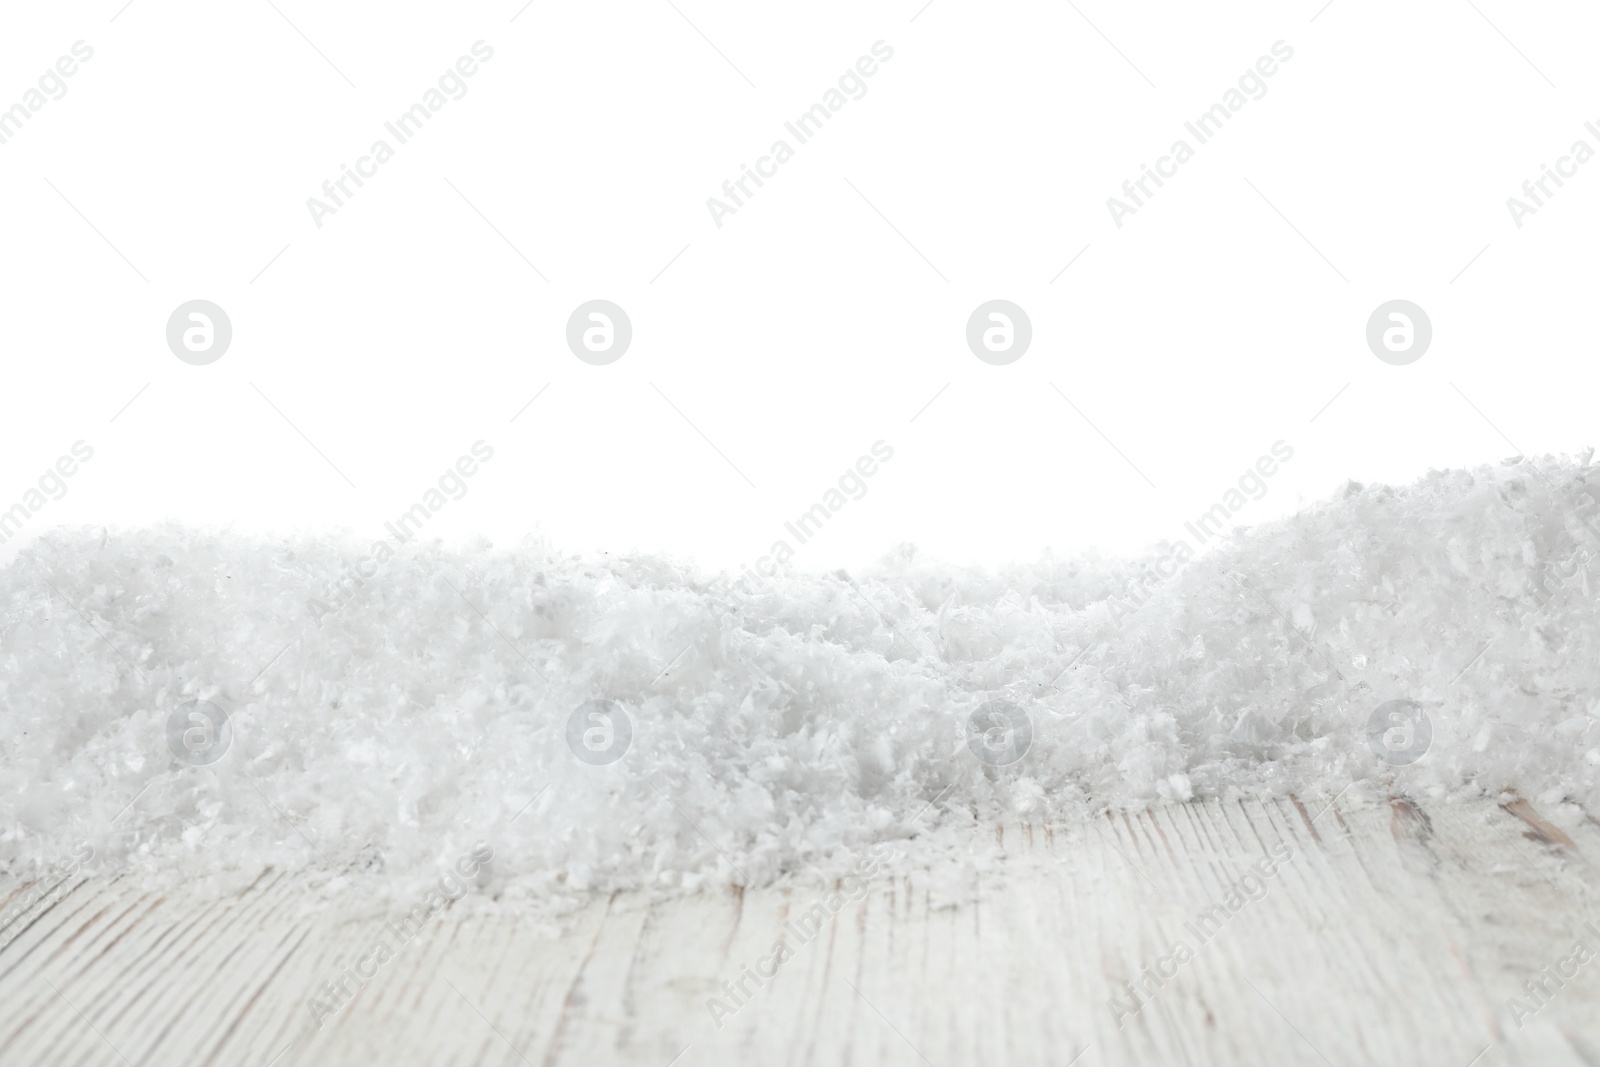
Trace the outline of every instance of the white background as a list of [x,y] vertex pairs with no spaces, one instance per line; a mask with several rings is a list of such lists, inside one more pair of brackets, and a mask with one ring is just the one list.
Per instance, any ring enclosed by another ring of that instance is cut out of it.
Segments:
[[[1239,522],[1282,516],[1354,479],[1408,482],[1428,470],[1592,444],[1594,244],[1600,161],[1588,165],[1518,230],[1505,201],[1580,138],[1600,110],[1592,52],[1599,17],[1579,4],[1413,3],[1182,5],[904,3],[739,5],[711,0],[351,5],[113,1],[7,7],[0,39],[0,107],[10,106],[78,39],[95,55],[0,152],[5,385],[0,395],[0,507],[10,506],[78,438],[96,455],[0,558],[54,524],[181,522],[276,532],[339,528],[373,539],[478,438],[496,455],[427,532],[507,543],[539,530],[565,551],[665,551],[719,567],[753,561],[879,438],[895,457],[794,561],[802,570],[861,565],[904,540],[939,558],[992,563],[1096,546],[1123,552],[1180,532],[1280,438],[1296,453]],[[320,230],[305,204],[481,38],[495,57]],[[879,39],[895,56],[739,213],[715,227],[704,202],[771,144]],[[1121,229],[1105,203],[1161,153],[1279,39],[1295,52],[1253,100]],[[964,323],[982,300],[1012,299],[1032,316],[1033,347],[1014,365],[990,367],[966,349]],[[594,297],[616,301],[632,316],[634,345],[612,366],[587,366],[565,348],[566,317]],[[1364,344],[1368,314],[1391,298],[1415,300],[1432,316],[1433,347],[1410,367],[1382,364]],[[191,298],[215,300],[233,320],[232,349],[204,368],[180,363],[165,346],[167,316]]]

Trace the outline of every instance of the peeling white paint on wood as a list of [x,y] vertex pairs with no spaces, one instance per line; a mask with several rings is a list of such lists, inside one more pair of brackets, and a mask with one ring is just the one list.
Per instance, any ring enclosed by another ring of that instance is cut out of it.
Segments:
[[[661,902],[627,894],[593,900],[557,940],[508,914],[445,913],[432,921],[319,1029],[306,1001],[372,945],[397,910],[352,902],[307,915],[297,878],[273,874],[228,900],[146,892],[117,877],[78,879],[55,905],[27,917],[0,950],[0,1063],[93,1065],[592,1064],[931,1064],[935,1066],[1019,1064],[1436,1064],[1443,1067],[1600,1063],[1600,956],[1579,965],[1573,944],[1581,938],[1600,953],[1599,823],[1558,830],[1526,802],[1451,804],[1398,799],[1386,806],[1308,811],[1295,801],[1196,803],[1076,824],[992,826],[1002,862],[979,878],[976,903],[937,909],[922,875],[881,876],[803,945],[786,927],[822,890],[723,891]],[[794,953],[719,1026],[707,1006],[782,941]],[[1544,968],[1576,970],[1520,1028],[1507,998],[1536,1006],[1522,984]],[[1254,897],[1198,928],[1194,921],[1275,850],[1290,857],[1244,886]],[[1144,981],[1148,994],[1135,1001],[1123,983]]]

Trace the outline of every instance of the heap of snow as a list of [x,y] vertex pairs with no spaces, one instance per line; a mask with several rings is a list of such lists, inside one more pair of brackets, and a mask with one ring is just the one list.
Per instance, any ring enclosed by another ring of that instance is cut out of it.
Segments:
[[[24,877],[88,844],[101,867],[179,873],[284,869],[356,881],[426,876],[483,840],[494,848],[493,875],[528,896],[590,890],[763,883],[882,843],[996,819],[1042,820],[1198,797],[1299,796],[1308,806],[1340,795],[1458,797],[1515,791],[1555,812],[1600,811],[1600,637],[1589,561],[1600,551],[1597,475],[1581,461],[1550,460],[1431,474],[1408,488],[1356,485],[1290,519],[1242,532],[1178,567],[1166,546],[1142,560],[1055,559],[989,574],[925,563],[901,549],[868,573],[731,581],[657,558],[563,558],[534,543],[509,551],[317,538],[283,542],[183,529],[54,531],[0,574],[0,866]],[[967,717],[991,699],[1013,702],[1032,720],[1033,744],[1019,763],[994,767],[968,750]],[[630,717],[633,739],[619,762],[591,766],[568,748],[568,717],[591,699],[614,700]],[[1433,728],[1425,757],[1397,767],[1367,747],[1367,718],[1392,698],[1420,703]],[[192,767],[169,752],[168,717],[195,698],[226,712],[232,740],[221,760]]]

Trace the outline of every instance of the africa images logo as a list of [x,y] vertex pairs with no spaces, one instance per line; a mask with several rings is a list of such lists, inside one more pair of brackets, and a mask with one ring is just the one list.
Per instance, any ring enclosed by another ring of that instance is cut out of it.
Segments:
[[205,766],[216,762],[225,755],[231,744],[231,726],[227,715],[218,705],[206,700],[190,700],[173,710],[169,717],[166,730],[168,746],[173,755],[182,762],[192,766]]

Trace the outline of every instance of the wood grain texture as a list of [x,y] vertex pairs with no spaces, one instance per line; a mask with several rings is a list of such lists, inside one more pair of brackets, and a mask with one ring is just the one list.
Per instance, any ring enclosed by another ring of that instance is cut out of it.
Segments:
[[[969,843],[975,900],[941,907],[927,875],[881,874],[802,943],[800,916],[825,899],[826,887],[727,891],[661,901],[627,893],[593,899],[556,938],[504,911],[489,916],[452,908],[431,921],[319,1028],[307,1001],[381,938],[400,910],[354,901],[308,913],[298,878],[272,874],[227,900],[147,892],[118,877],[76,878],[0,937],[0,1063],[36,1065],[495,1065],[924,1064],[938,1066],[1019,1064],[1436,1064],[1442,1067],[1600,1063],[1600,907],[1596,903],[1600,824],[1559,829],[1527,802],[1453,804],[1397,798],[1385,806],[1301,805],[1297,800],[1193,803],[1073,825],[1004,824],[979,831]],[[783,941],[791,956],[731,1014],[715,1021],[707,1000],[737,1006],[725,988]],[[1545,968],[1547,996],[1537,1002],[1523,986]],[[1249,880],[1250,864],[1275,853],[1289,857]],[[1573,947],[1581,939],[1597,955],[1578,962]]]

